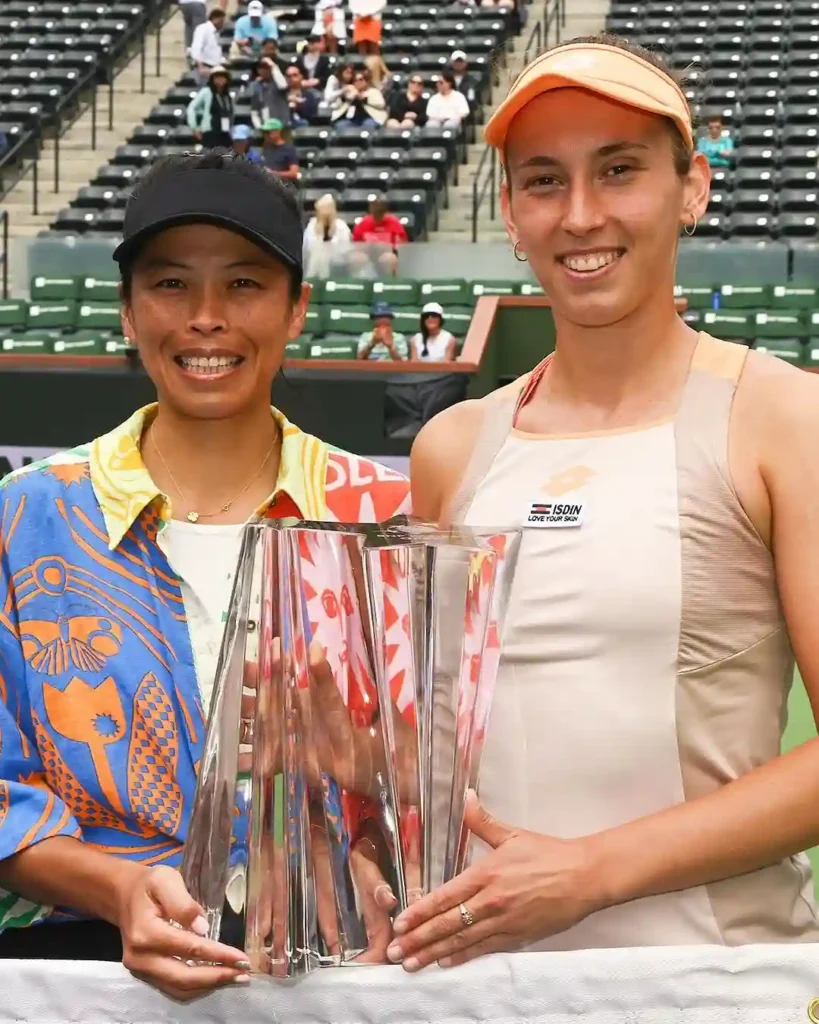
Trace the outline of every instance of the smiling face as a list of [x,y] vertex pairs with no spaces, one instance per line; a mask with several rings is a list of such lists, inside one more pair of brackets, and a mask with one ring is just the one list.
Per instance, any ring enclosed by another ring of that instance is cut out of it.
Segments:
[[501,206],[510,235],[527,257],[538,280],[550,297],[555,315],[580,326],[597,327],[616,323],[659,295],[662,302],[672,293],[679,226],[701,216],[707,205],[709,175],[706,161],[695,154],[689,172],[682,178],[675,167],[672,136],[665,120],[577,88],[565,88],[544,93],[528,103],[512,122],[505,147],[510,181],[502,191]]
[[290,300],[290,274],[282,263],[237,233],[213,225],[195,224],[167,229],[145,244],[132,269],[130,296],[123,303],[123,327],[126,334],[135,339],[143,364],[156,388],[160,401],[181,416],[197,419],[224,419],[242,415],[259,405],[269,405],[271,383],[282,362],[286,343],[301,334],[310,290],[305,286],[297,303]]

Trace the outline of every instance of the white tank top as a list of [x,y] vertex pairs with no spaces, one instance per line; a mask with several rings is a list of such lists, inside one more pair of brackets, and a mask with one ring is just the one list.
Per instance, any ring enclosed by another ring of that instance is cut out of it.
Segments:
[[423,337],[420,332],[413,336],[413,340],[419,360],[425,361],[438,362],[447,360],[447,348],[454,336],[449,331],[442,329],[437,336],[428,338],[427,340],[428,354],[423,355]]

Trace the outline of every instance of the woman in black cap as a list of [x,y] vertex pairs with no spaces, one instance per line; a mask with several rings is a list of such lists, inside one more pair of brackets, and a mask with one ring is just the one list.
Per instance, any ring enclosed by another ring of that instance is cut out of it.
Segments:
[[[310,288],[302,282],[302,224],[295,194],[264,169],[224,153],[160,160],[140,182],[126,210],[123,242],[115,253],[122,279],[122,323],[157,391],[158,403],[137,411],[127,422],[89,444],[8,477],[0,491],[0,587],[9,597],[0,623],[0,887],[0,957],[121,959],[132,972],[176,998],[189,998],[224,984],[247,981],[247,954],[209,939],[202,908],[188,895],[178,871],[188,827],[223,628],[244,525],[253,515],[351,522],[385,519],[404,509],[409,485],[400,474],[330,447],[303,432],[270,405],[271,384],[282,363],[286,344],[303,330]],[[372,947],[385,948],[389,932],[383,889],[365,819],[353,821],[351,862]]]

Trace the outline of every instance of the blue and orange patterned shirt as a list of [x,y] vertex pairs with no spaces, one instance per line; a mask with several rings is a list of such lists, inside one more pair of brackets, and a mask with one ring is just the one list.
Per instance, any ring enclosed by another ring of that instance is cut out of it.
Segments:
[[[171,511],[169,498],[158,490],[144,466],[139,449],[140,436],[156,407],[148,407],[90,445],[64,452],[12,474],[0,484],[0,568],[3,602],[0,612],[0,860],[54,835],[75,837],[106,853],[150,864],[179,865],[203,747],[207,709],[203,708],[180,582],[166,558],[162,536]],[[391,469],[336,449],[299,430],[274,409],[283,437],[277,488],[260,511],[262,515],[348,522],[380,521],[409,510],[409,481]],[[0,928],[29,925],[53,912],[0,889]],[[342,604],[343,594],[315,595],[330,610]]]

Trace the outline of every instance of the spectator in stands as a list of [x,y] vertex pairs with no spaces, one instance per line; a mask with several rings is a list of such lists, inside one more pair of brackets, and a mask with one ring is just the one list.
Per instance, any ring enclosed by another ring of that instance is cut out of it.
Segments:
[[297,150],[293,144],[284,140],[282,133],[285,125],[278,119],[270,119],[262,125],[263,136],[262,161],[268,170],[282,180],[295,182],[299,176],[299,159]]
[[251,84],[248,90],[251,107],[251,117],[255,127],[260,128],[264,122],[274,118],[286,123],[290,121],[290,108],[288,102],[288,83],[285,75],[278,63],[269,57],[262,57],[258,63],[256,78]]
[[470,73],[466,53],[462,50],[455,50],[451,56],[451,68],[454,78],[455,88],[465,96],[471,109],[476,103],[480,86],[478,79]]
[[397,90],[390,94],[387,126],[405,128],[422,127],[426,122],[426,110],[427,102],[423,95],[423,79],[419,74],[413,73],[408,80],[406,90],[401,91]]
[[324,102],[332,106],[340,100],[345,89],[348,86],[352,87],[355,75],[355,68],[353,64],[349,62],[345,62],[332,73],[329,77],[324,92]]
[[327,52],[334,54],[344,50],[347,40],[347,33],[345,15],[341,0],[318,0],[314,9],[315,20],[313,28],[313,34],[322,34],[324,38]]
[[229,89],[230,75],[226,68],[220,66],[211,69],[207,84],[196,95],[187,107],[187,119],[188,125],[205,148],[231,147],[234,112],[233,100]]
[[241,56],[259,56],[263,42],[267,39],[278,39],[278,26],[274,16],[265,12],[264,6],[261,0],[250,0],[246,14],[236,20],[234,28],[234,39],[233,46],[236,53]]
[[729,133],[724,129],[722,118],[716,114],[708,118],[707,123],[706,133],[699,138],[697,144],[697,150],[705,155],[711,167],[727,167],[732,165],[734,157],[734,143]]
[[252,129],[246,125],[237,125],[233,127],[232,138],[233,143],[232,150],[237,156],[241,156],[254,163],[263,163],[262,158],[258,151],[251,149],[253,134]]
[[304,233],[303,244],[303,255],[305,266],[305,275],[309,278],[326,278],[344,266],[351,249],[351,231],[345,221],[339,217],[335,200],[332,195],[328,194],[319,198],[314,205],[314,215],[309,221]]
[[186,53],[189,53],[195,30],[207,21],[207,5],[205,0],[178,0],[179,6],[184,22],[184,37]]
[[429,98],[426,110],[428,124],[440,127],[459,128],[463,122],[470,114],[469,104],[465,95],[455,89],[455,79],[452,71],[444,70],[437,81],[437,92]]
[[267,57],[274,61],[283,71],[287,67],[286,62],[281,58],[279,44],[278,40],[273,38],[268,38],[263,41],[260,53],[260,57]]
[[409,242],[405,228],[399,219],[389,212],[386,200],[378,197],[370,202],[368,215],[362,218],[353,229],[353,242],[385,247],[376,258],[383,271],[394,275],[398,266],[397,246]]
[[365,56],[365,64],[370,76],[370,82],[376,88],[383,91],[384,86],[384,82],[389,73],[389,69],[385,63],[380,53],[372,53]]
[[363,55],[379,53],[382,34],[382,24],[381,15],[386,5],[386,0],[350,0],[350,9],[354,17],[354,31],[353,38],[354,44],[359,53]]
[[210,13],[207,20],[196,28],[194,32],[190,49],[190,57],[197,71],[197,75],[200,85],[207,81],[213,67],[222,65],[224,55],[220,39],[220,34],[225,22],[225,11],[219,8],[215,8]]
[[304,48],[297,59],[296,64],[303,77],[303,88],[317,90],[324,90],[330,75],[331,69],[330,60],[324,51],[325,41],[323,34],[311,34]]
[[402,361],[408,359],[409,349],[406,337],[402,334],[393,332],[394,313],[388,302],[380,301],[374,304],[371,310],[372,329],[361,334],[359,338],[357,358],[361,360],[387,360]]
[[296,127],[301,127],[309,125],[318,113],[319,95],[315,89],[305,88],[303,74],[297,65],[289,65],[286,74],[288,89],[286,98],[290,114],[290,124]]
[[369,69],[360,68],[355,71],[352,86],[346,86],[337,100],[330,119],[335,123],[354,124],[364,128],[376,129],[385,123],[387,118],[386,104],[383,94],[371,84]]
[[424,305],[420,319],[420,331],[410,339],[410,356],[411,360],[438,362],[455,360],[458,340],[447,330],[443,329],[444,313],[442,306],[436,302],[431,302]]

